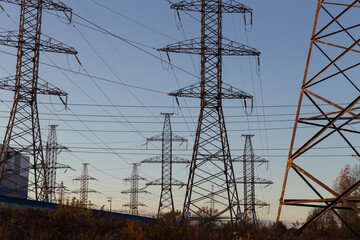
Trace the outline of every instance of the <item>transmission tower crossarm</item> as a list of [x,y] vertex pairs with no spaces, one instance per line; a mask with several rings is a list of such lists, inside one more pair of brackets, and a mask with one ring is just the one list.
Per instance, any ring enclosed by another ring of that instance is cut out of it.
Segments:
[[[162,179],[159,179],[146,183],[147,186],[154,185],[163,185]],[[171,186],[181,186],[181,187],[185,185],[186,184],[178,180],[174,179],[172,179]]]
[[258,184],[273,184],[273,182],[269,180],[258,177],[253,177],[255,178],[251,180],[247,179],[243,178],[245,177],[240,177],[236,179],[235,178],[236,183],[241,183]]
[[77,178],[72,179],[74,180],[72,181],[81,181],[86,180],[84,181],[89,180],[93,180],[98,181],[98,179],[88,176],[81,176]]
[[[221,9],[214,9],[214,11],[220,11],[226,13],[248,13],[252,14],[252,9],[234,0],[229,0],[231,1],[223,2],[219,8]],[[201,12],[202,8],[202,1],[200,0],[192,0],[188,1],[182,1],[178,3],[174,3],[171,5],[171,9],[188,11],[192,11]]]
[[[72,13],[72,9],[65,5],[64,3],[60,2],[55,2],[52,0],[42,0],[43,8],[47,10],[52,10],[65,12]],[[19,0],[0,0],[0,1],[9,3],[14,4],[21,5],[23,1]],[[37,7],[37,1],[27,1],[27,6],[35,8]],[[34,2],[33,4],[31,3]]]
[[182,187],[186,185],[186,184],[178,180],[174,179],[172,179],[172,185],[174,186],[178,186]]
[[181,143],[185,142],[189,142],[188,141],[187,139],[180,136],[176,134],[172,133],[172,142],[183,142]]
[[[65,44],[53,39],[54,38],[46,37],[48,38],[44,40],[42,39],[40,40],[39,45],[39,50],[42,51],[48,52],[59,53],[71,54],[76,55],[77,51],[73,48]],[[10,31],[6,34],[2,33],[0,36],[0,45],[8,46],[17,48],[19,44],[18,34],[19,33],[14,31]],[[35,44],[39,43],[24,41],[23,43],[22,41],[22,48],[25,49],[31,50],[35,48]]]
[[122,179],[125,181],[140,180],[148,180],[146,178],[138,176],[131,176],[127,178]]
[[168,45],[164,48],[156,49],[159,51],[166,52],[185,53],[190,54],[213,55],[218,55],[220,51],[223,56],[259,56],[260,52],[254,48],[223,38],[222,44],[222,48],[212,47],[207,47],[205,48],[201,46],[201,38],[192,39],[183,41],[173,44]]
[[[38,82],[37,89],[37,93],[47,95],[55,95],[61,97],[61,96],[66,97],[68,96],[68,92],[67,94],[66,92],[61,90],[53,85],[43,80],[41,81],[43,82]],[[12,91],[16,91],[16,85],[15,76],[10,76],[12,77],[8,77],[2,78],[0,80],[0,89]],[[32,91],[32,87],[28,87],[29,92],[31,89]],[[23,89],[23,91],[25,87],[24,85]]]
[[147,138],[146,139],[146,143],[150,142],[151,141],[162,141],[163,139],[162,133],[160,134],[158,134],[154,136]]
[[[138,201],[137,206],[147,207],[147,205],[139,202]],[[123,206],[128,207],[132,207],[134,206],[130,203],[126,203],[128,204],[123,204]]]
[[[151,141],[163,141],[163,135],[162,133],[157,135],[156,135],[152,137],[147,138],[146,140],[146,144]],[[172,134],[172,142],[185,142],[189,141],[187,139],[173,133]]]
[[[255,206],[259,207],[270,206],[270,204],[266,202],[256,199],[255,200],[253,204]],[[241,202],[240,200],[240,205],[245,205],[244,200],[242,200]]]
[[162,157],[160,156],[155,156],[157,157],[153,157],[145,159],[139,163],[162,163]]
[[[267,163],[270,161],[266,159],[258,156],[254,156],[254,158],[253,162],[260,163]],[[232,162],[244,162],[244,156],[239,156],[233,159],[232,158]]]
[[162,185],[162,179],[159,179],[146,183],[147,186],[152,185]]
[[[207,97],[216,97],[218,96],[218,92],[205,92],[201,91],[201,83],[197,83],[170,93],[169,92],[168,96],[181,97],[201,98],[205,95]],[[248,94],[241,90],[225,83],[223,83],[222,91],[221,94],[221,98],[224,99],[253,99],[252,95]]]
[[[76,170],[72,168],[68,165],[63,164],[59,163],[56,163],[55,168],[58,169],[65,169]],[[95,179],[90,179],[93,180]]]
[[172,163],[175,164],[173,163],[178,164],[187,164],[191,163],[191,161],[187,159],[181,157],[173,156]]
[[123,194],[127,194],[131,193],[129,194],[138,193],[149,193],[149,192],[143,189],[136,189],[138,190],[131,189],[127,189],[129,190],[124,190],[120,192]]

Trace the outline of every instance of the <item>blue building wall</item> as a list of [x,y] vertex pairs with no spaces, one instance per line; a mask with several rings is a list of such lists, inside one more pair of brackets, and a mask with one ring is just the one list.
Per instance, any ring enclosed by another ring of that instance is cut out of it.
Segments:
[[[4,196],[0,196],[0,206],[3,207],[12,207],[14,206],[28,208],[40,209],[49,210],[55,210],[58,204],[51,203],[24,199],[8,197]],[[127,219],[125,220],[140,221],[149,221],[153,219],[151,218],[140,216],[125,214],[113,212],[102,212],[106,214],[113,217]],[[92,214],[96,214],[102,211],[97,210],[94,210],[93,208],[92,213]]]

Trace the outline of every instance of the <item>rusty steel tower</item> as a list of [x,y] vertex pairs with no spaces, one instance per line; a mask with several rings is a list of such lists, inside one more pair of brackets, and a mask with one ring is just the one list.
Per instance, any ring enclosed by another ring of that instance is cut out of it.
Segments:
[[160,198],[157,217],[159,218],[161,215],[167,212],[174,211],[174,204],[172,190],[172,186],[179,186],[181,187],[185,185],[183,182],[176,180],[172,178],[172,164],[187,164],[191,162],[189,160],[178,157],[173,157],[172,152],[172,142],[186,142],[188,140],[173,133],[172,132],[171,123],[170,118],[173,113],[162,113],[164,116],[163,132],[160,134],[146,139],[146,143],[153,141],[162,141],[162,155],[157,157],[145,159],[141,163],[162,163],[162,175],[161,179],[153,181],[146,183],[147,186],[152,185],[160,185],[161,189]]
[[[205,202],[214,197],[219,210],[217,214],[205,213],[208,221],[216,221],[221,220],[235,222],[241,219],[241,210],[232,163],[222,106],[222,99],[247,99],[252,100],[252,96],[222,82],[222,56],[257,56],[261,54],[255,49],[222,37],[222,14],[227,13],[233,13],[252,14],[252,10],[236,1],[208,0],[188,0],[170,5],[172,9],[179,10],[201,12],[201,37],[166,46],[159,51],[193,54],[198,54],[201,58],[201,71],[200,82],[169,94],[170,96],[200,98],[200,109],[191,164],[183,210],[184,217],[191,219],[204,218],[202,210]],[[215,185],[213,193],[210,186]]]
[[259,164],[268,163],[268,160],[255,155],[254,152],[251,138],[255,135],[246,134],[242,135],[245,139],[245,143],[244,152],[242,156],[233,159],[233,162],[243,162],[243,176],[236,179],[237,183],[243,184],[243,190],[244,198],[242,203],[240,204],[244,206],[244,221],[247,223],[257,223],[256,207],[270,206],[266,203],[257,199],[256,200],[255,187],[256,185],[261,184],[268,185],[274,182],[255,176],[255,163]]
[[73,170],[70,166],[58,163],[57,158],[58,154],[63,150],[67,150],[67,147],[58,144],[57,140],[56,129],[57,125],[49,125],[49,130],[48,139],[46,144],[45,165],[45,174],[47,186],[47,192],[45,192],[48,196],[48,201],[56,203],[57,202],[56,195],[56,191],[59,187],[56,181],[56,169],[65,169],[65,172],[68,168]]
[[97,193],[97,191],[88,188],[89,182],[90,180],[94,180],[98,181],[96,178],[89,176],[88,171],[88,164],[90,163],[83,163],[83,167],[81,176],[72,180],[77,181],[81,182],[80,183],[80,189],[72,191],[74,193],[79,193],[80,195],[80,202],[86,206],[90,205],[91,207],[91,203],[88,202],[88,193]]
[[[357,229],[352,229],[338,212],[338,209],[348,209],[356,214],[360,214],[360,209],[355,202],[360,200],[360,196],[353,195],[354,191],[360,187],[360,180],[340,192],[330,186],[335,179],[338,173],[347,163],[356,162],[355,157],[359,158],[360,154],[356,145],[359,141],[360,131],[358,123],[360,118],[360,86],[359,81],[360,27],[360,2],[356,0],[343,1],[339,0],[318,0],[315,17],[301,90],[285,173],[278,211],[277,222],[285,206],[310,207],[315,207],[322,210],[309,219],[305,223],[299,230],[300,232],[325,214],[330,211],[355,234]],[[298,189],[302,183],[301,191],[294,191],[294,185]],[[321,158],[324,152],[326,148],[326,157]]]
[[0,80],[0,89],[14,91],[14,99],[0,155],[0,182],[4,175],[4,168],[9,158],[8,150],[11,146],[16,152],[23,154],[27,154],[32,157],[30,170],[32,173],[32,183],[34,187],[35,200],[48,200],[48,196],[44,192],[48,186],[45,175],[45,160],[43,152],[40,129],[39,114],[37,104],[37,94],[56,95],[60,97],[68,97],[66,93],[46,82],[40,82],[38,77],[40,51],[59,53],[74,54],[78,53],[74,49],[48,37],[41,39],[41,29],[42,13],[43,9],[50,11],[62,11],[70,17],[72,10],[63,3],[50,0],[0,0],[4,2],[20,5],[20,15],[19,30],[0,35],[0,44],[17,48],[17,55],[16,72],[15,76],[4,78]]
[[138,207],[141,206],[146,206],[145,204],[141,203],[138,201],[138,197],[139,193],[147,193],[147,191],[143,189],[139,189],[139,181],[142,180],[147,180],[144,178],[139,176],[138,169],[139,163],[133,163],[132,173],[130,177],[124,179],[125,182],[130,182],[130,185],[131,183],[130,189],[120,192],[123,194],[130,194],[130,202],[126,204],[122,205],[130,208],[130,213],[133,215],[138,215]]

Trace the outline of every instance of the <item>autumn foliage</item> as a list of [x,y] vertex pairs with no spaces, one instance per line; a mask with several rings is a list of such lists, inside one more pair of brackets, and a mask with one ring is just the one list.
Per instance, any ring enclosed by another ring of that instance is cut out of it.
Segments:
[[[181,212],[170,212],[157,219],[143,222],[139,221],[129,221],[119,218],[115,218],[101,211],[97,214],[92,214],[90,209],[86,209],[76,198],[65,204],[59,204],[55,211],[50,211],[0,207],[0,240],[7,240],[105,240],[230,240],[303,240],[312,239],[316,240],[327,239],[356,239],[342,221],[331,212],[327,213],[310,226],[300,235],[296,234],[296,227],[288,229],[283,223],[265,225],[260,223],[254,224],[245,224],[244,228],[239,225],[226,224],[222,225],[210,224],[200,219],[196,225],[182,218]],[[334,190],[341,193],[359,179],[360,173],[360,165],[354,167],[346,166],[340,173],[334,184]],[[338,214],[356,231],[360,230],[360,216],[353,211],[339,209]],[[204,216],[213,214],[207,208],[202,209]],[[309,218],[320,210],[314,208],[309,214]],[[359,196],[360,190],[354,192],[349,196]],[[358,208],[360,203],[354,203]]]

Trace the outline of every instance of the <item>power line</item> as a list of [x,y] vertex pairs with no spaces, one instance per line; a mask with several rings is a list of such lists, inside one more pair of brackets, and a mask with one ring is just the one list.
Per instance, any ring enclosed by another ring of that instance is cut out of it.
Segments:
[[134,23],[151,31],[159,34],[160,35],[164,36],[173,40],[177,41],[178,40],[174,38],[157,30],[147,26],[144,24],[129,17],[125,16],[125,15],[118,12],[113,9],[109,8],[98,2],[93,0],[90,1],[94,3],[109,11],[116,14],[116,15],[121,16],[121,17],[126,19]]

